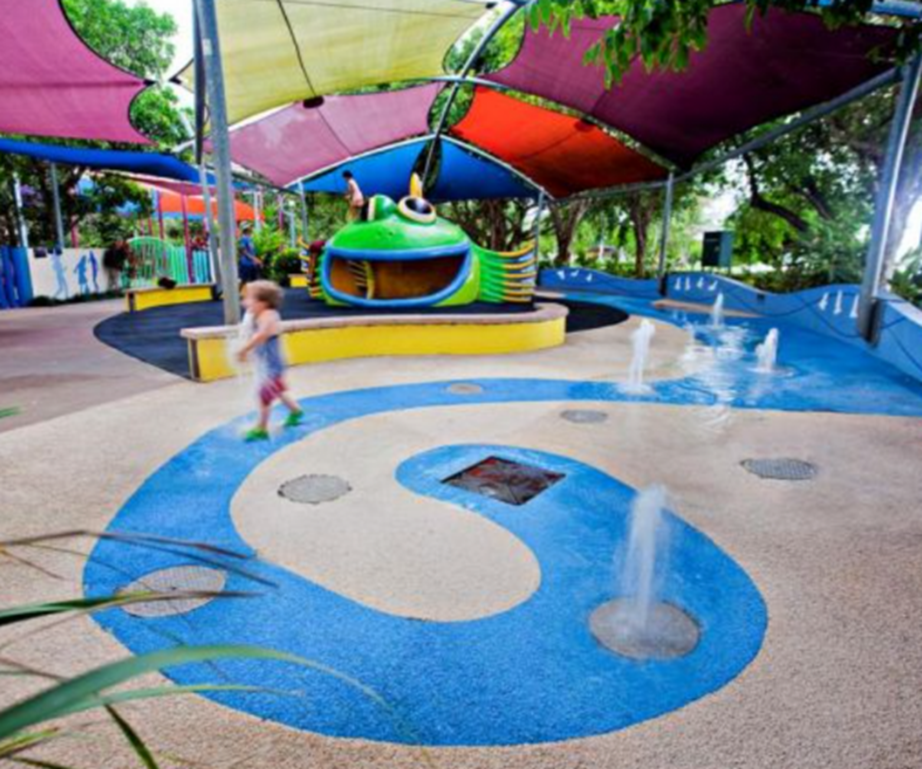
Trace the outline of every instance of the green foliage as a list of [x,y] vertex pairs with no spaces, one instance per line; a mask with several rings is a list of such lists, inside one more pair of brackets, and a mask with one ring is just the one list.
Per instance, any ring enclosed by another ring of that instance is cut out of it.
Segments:
[[[405,728],[387,702],[373,690],[353,678],[323,664],[267,648],[241,645],[190,646],[182,645],[109,663],[68,679],[14,661],[9,647],[33,637],[34,629],[15,637],[5,634],[0,675],[35,678],[52,682],[48,688],[0,710],[0,758],[27,765],[66,769],[29,756],[29,752],[69,733],[47,722],[86,711],[103,710],[114,723],[141,764],[148,769],[159,768],[154,752],[115,707],[132,702],[206,692],[252,692],[285,696],[304,696],[297,691],[281,692],[262,687],[230,683],[117,689],[150,673],[184,665],[214,662],[227,659],[246,659],[282,662],[330,676],[353,688],[387,712],[401,728]],[[63,579],[30,559],[31,552],[50,551],[83,559],[84,552],[70,549],[60,541],[78,537],[118,539],[139,546],[167,546],[192,551],[207,564],[221,556],[221,568],[267,583],[228,562],[232,560],[248,560],[247,556],[210,544],[142,535],[97,534],[80,530],[26,537],[0,542],[0,558],[56,579]],[[0,624],[6,632],[35,621],[57,618],[55,622],[41,626],[48,629],[64,621],[101,611],[123,608],[128,604],[208,598],[217,599],[252,597],[252,593],[200,591],[146,591],[109,597],[72,599],[16,606],[0,610]]]
[[922,245],[905,256],[893,274],[891,282],[891,291],[917,306],[922,306]]
[[[574,20],[618,14],[621,23],[605,32],[599,43],[587,52],[587,62],[604,67],[608,84],[619,82],[634,59],[639,57],[648,68],[682,69],[687,66],[691,52],[703,50],[707,44],[707,18],[712,8],[723,4],[723,0],[687,0],[664,2],[660,0],[537,0],[528,9],[529,20],[533,27],[543,25],[567,35]],[[867,19],[873,4],[873,0],[833,0],[818,11],[830,25],[853,24]],[[749,24],[758,15],[764,15],[773,9],[799,11],[818,8],[818,0],[745,0]],[[919,21],[901,25],[899,48],[901,56],[918,49],[922,30]]]
[[145,4],[129,5],[121,0],[64,0],[64,8],[74,26],[90,47],[111,63],[144,78],[159,80],[165,77],[175,55],[175,47],[172,40],[178,30],[175,20],[171,15],[158,13]]
[[[64,8],[74,27],[87,44],[103,58],[120,67],[139,76],[162,84],[168,76],[175,53],[174,38],[178,30],[175,19],[169,14],[160,14],[145,4],[129,5],[122,0],[64,0]],[[177,95],[169,88],[161,85],[150,88],[139,96],[132,106],[132,119],[136,127],[164,148],[172,147],[188,138],[180,113]]]
[[[64,0],[64,8],[78,33],[94,51],[117,65],[151,81],[164,82],[175,52],[172,39],[178,28],[170,14],[159,14],[144,4],[128,5],[122,0]],[[140,217],[146,217],[150,210],[148,195],[138,187],[115,175],[94,175],[95,189],[83,195],[77,195],[77,185],[86,168],[60,166],[58,170],[65,230],[80,225],[81,245],[105,248],[116,239],[133,234],[133,222],[117,215],[114,210],[127,203],[135,203],[141,207]],[[0,238],[5,242],[18,242],[12,188],[13,174],[18,174],[26,191],[24,203],[31,244],[49,247],[56,242],[52,188],[48,164],[41,161],[7,155],[0,158]],[[177,96],[170,88],[157,85],[142,93],[132,105],[132,118],[136,126],[162,148],[170,148],[187,137]],[[55,141],[57,145],[109,148],[120,146],[103,142]]]
[[277,252],[270,256],[266,264],[267,277],[280,285],[286,286],[289,285],[289,276],[293,274],[297,274],[301,272],[301,263],[299,250],[288,248]]
[[270,258],[282,248],[285,242],[285,235],[279,231],[274,221],[267,221],[258,231],[253,232],[253,239],[257,254],[261,259],[266,260]]

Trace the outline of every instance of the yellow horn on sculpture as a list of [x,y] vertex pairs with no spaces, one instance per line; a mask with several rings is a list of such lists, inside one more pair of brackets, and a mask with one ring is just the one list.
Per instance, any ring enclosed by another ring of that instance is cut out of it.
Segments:
[[409,194],[413,197],[423,197],[423,186],[422,181],[419,175],[415,173],[412,173],[410,181],[410,187]]

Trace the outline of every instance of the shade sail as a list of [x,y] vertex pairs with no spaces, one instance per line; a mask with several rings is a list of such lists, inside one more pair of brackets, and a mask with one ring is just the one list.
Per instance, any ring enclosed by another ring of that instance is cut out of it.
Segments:
[[449,201],[517,198],[533,198],[538,194],[535,188],[520,177],[497,163],[472,151],[462,148],[450,140],[442,140],[441,145],[441,159],[438,178],[429,196],[433,201]]
[[[193,196],[201,196],[203,191],[202,185],[198,183],[175,181],[155,177],[134,175],[130,175],[129,178],[136,183],[159,190],[176,193],[180,195]],[[214,179],[210,178],[211,184],[212,194],[216,194],[214,187]]]
[[556,197],[563,197],[587,190],[660,179],[666,176],[665,169],[588,122],[523,102],[478,85],[469,113],[449,131],[454,136],[483,149],[510,165]]
[[429,132],[428,115],[435,99],[442,87],[439,83],[395,91],[348,96],[326,97],[321,105],[311,107],[298,102],[257,121],[233,131],[231,135],[231,150],[234,161],[261,174],[276,184],[283,186],[370,150]]
[[398,200],[408,194],[410,178],[419,159],[420,154],[427,143],[424,139],[389,148],[342,164],[335,169],[303,183],[304,191],[337,194],[345,194],[346,186],[341,173],[346,170],[351,171],[365,195],[384,194]]
[[[158,209],[167,218],[181,218],[183,214],[182,198],[179,194],[161,191],[157,193]],[[186,197],[186,209],[189,219],[198,219],[204,217],[206,210],[204,199],[200,197]],[[236,221],[255,221],[256,215],[253,207],[240,201],[235,201],[235,215]],[[213,200],[211,204],[214,217],[218,217],[217,203]]]
[[200,177],[197,169],[171,156],[158,153],[137,152],[80,148],[41,144],[9,139],[0,139],[0,153],[11,153],[66,165],[81,166],[89,169],[115,171],[143,174],[177,180],[198,183]]
[[707,49],[693,54],[688,68],[681,72],[659,71],[647,72],[641,62],[634,62],[621,83],[606,92],[601,69],[583,64],[584,54],[616,20],[612,17],[575,21],[569,39],[560,34],[550,35],[546,29],[526,32],[522,51],[508,67],[487,77],[491,80],[572,107],[622,131],[664,157],[686,165],[703,152],[726,139],[762,123],[836,97],[886,70],[891,64],[868,56],[877,49],[887,50],[895,39],[895,30],[878,26],[845,27],[831,31],[817,15],[772,10],[765,18],[755,18],[751,31],[746,28],[744,4],[731,4],[715,8],[709,17]]
[[146,86],[145,81],[108,63],[88,47],[71,27],[59,0],[0,0],[0,132],[19,134],[143,143],[149,143],[129,122],[129,112],[132,101]]
[[338,0],[329,2],[297,0],[224,0],[217,4],[230,121],[234,123],[269,110],[313,97],[373,85],[429,77],[444,73],[442,64],[449,48],[485,11],[485,5],[472,0]]

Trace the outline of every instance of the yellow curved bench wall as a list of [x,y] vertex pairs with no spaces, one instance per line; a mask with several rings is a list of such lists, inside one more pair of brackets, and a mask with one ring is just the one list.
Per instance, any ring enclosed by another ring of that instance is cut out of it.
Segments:
[[214,299],[213,286],[209,285],[177,286],[171,289],[152,288],[128,290],[125,297],[128,312],[138,312],[156,307],[181,304],[212,301]]
[[[290,366],[350,358],[396,355],[476,355],[503,354],[541,350],[561,345],[565,342],[566,316],[526,322],[488,324],[480,323],[408,324],[360,325],[287,331],[282,336],[283,348]],[[188,339],[191,372],[194,379],[205,382],[233,376],[235,372],[228,361],[226,340],[222,338]]]

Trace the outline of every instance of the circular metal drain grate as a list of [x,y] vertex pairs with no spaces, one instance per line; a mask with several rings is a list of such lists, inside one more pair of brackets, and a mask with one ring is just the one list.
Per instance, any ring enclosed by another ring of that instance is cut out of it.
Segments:
[[567,410],[562,412],[560,417],[565,420],[577,424],[597,424],[607,421],[609,415],[604,412],[595,410]]
[[[121,589],[118,594],[145,592],[153,592],[162,594],[200,592],[209,592],[216,593],[223,590],[227,580],[226,573],[218,569],[189,565],[169,568],[152,572]],[[133,616],[143,618],[157,618],[187,614],[211,602],[214,597],[196,597],[171,600],[161,599],[155,601],[134,603],[122,607],[125,612]]]
[[481,394],[484,392],[484,388],[480,385],[472,383],[456,383],[448,386],[447,391],[453,394],[462,395],[470,395]]
[[622,656],[638,660],[657,659],[662,660],[682,657],[694,650],[700,640],[700,629],[696,621],[680,608],[666,602],[656,603],[650,608],[646,627],[639,628],[635,618],[636,610],[633,602],[627,599],[617,599],[602,604],[590,616],[590,630],[597,641],[608,649]]
[[742,466],[748,471],[764,479],[791,481],[803,481],[813,479],[817,473],[817,468],[812,464],[802,460],[787,458],[780,458],[776,459],[747,459],[741,462]]
[[286,482],[280,487],[278,492],[281,497],[297,503],[315,505],[336,500],[350,492],[352,488],[348,482],[340,477],[328,475],[304,475]]

